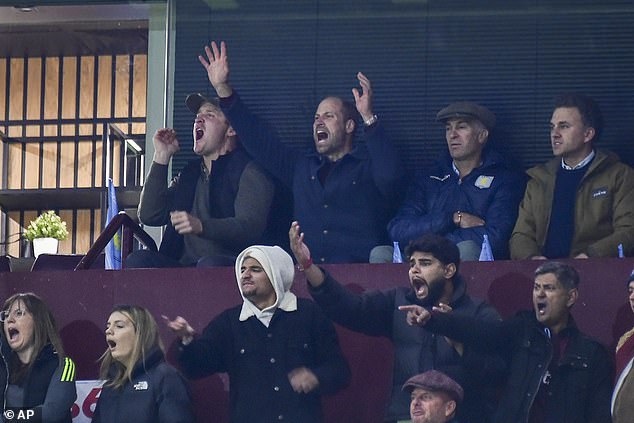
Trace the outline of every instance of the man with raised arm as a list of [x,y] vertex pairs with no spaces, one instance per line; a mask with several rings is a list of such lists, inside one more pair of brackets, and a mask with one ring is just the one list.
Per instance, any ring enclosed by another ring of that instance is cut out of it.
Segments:
[[[386,137],[381,120],[374,113],[372,105],[372,87],[369,79],[362,73],[357,74],[361,89],[352,89],[355,105],[339,97],[326,97],[320,102],[314,115],[313,128],[314,149],[309,152],[295,152],[281,141],[278,135],[248,109],[229,82],[229,65],[226,45],[213,43],[205,48],[206,57],[198,56],[206,71],[209,79],[220,99],[220,105],[248,152],[266,169],[292,190],[294,203],[294,218],[302,221],[304,229],[311,240],[316,262],[324,263],[367,262],[372,248],[387,241],[386,225],[398,203],[404,171],[392,142]],[[364,144],[352,144],[359,114],[363,122]]]
[[521,311],[505,321],[487,322],[451,313],[444,313],[437,308],[433,312],[418,305],[401,306],[401,310],[407,311],[407,322],[416,327],[423,327],[437,334],[451,337],[478,351],[500,354],[508,364],[507,382],[493,421],[497,423],[611,423],[610,403],[613,370],[611,359],[606,349],[597,341],[587,336],[578,329],[571,314],[571,309],[578,299],[579,274],[571,265],[557,262],[546,262],[535,270],[532,311]]
[[241,146],[234,130],[220,109],[216,99],[209,99],[197,94],[190,94],[186,100],[187,107],[195,116],[192,133],[193,139],[193,151],[199,158],[189,162],[176,178],[168,186],[168,166],[171,159],[180,148],[180,143],[174,130],[170,128],[158,129],[153,138],[155,150],[152,164],[142,191],[138,210],[140,222],[150,226],[167,226],[158,254],[148,250],[136,251],[126,258],[126,267],[131,268],[225,265],[231,266],[242,249],[255,242],[260,242],[266,228],[274,193],[274,185],[270,178],[249,156]]
[[345,288],[329,274],[313,263],[310,250],[304,241],[306,235],[300,232],[299,222],[293,222],[289,233],[291,248],[298,264],[307,277],[310,293],[326,314],[337,323],[349,329],[371,336],[381,336],[390,339],[394,346],[394,357],[391,393],[384,417],[386,422],[394,422],[409,419],[410,396],[401,389],[408,378],[428,370],[437,369],[449,375],[461,384],[465,391],[464,403],[459,411],[461,418],[472,423],[489,422],[490,414],[495,407],[494,386],[503,370],[498,359],[478,354],[449,338],[436,336],[423,328],[413,328],[406,323],[406,314],[399,310],[399,306],[415,304],[428,307],[439,306],[451,314],[464,315],[480,320],[497,321],[499,316],[495,309],[484,301],[473,299],[467,295],[465,281],[457,274],[460,261],[458,248],[450,241],[436,234],[428,234],[410,244],[405,251],[410,264],[409,275],[410,287],[396,287],[383,291],[372,291],[357,295]]

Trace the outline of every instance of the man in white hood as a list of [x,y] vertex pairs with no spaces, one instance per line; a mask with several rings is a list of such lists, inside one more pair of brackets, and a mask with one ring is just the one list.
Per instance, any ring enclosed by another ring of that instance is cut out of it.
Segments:
[[320,395],[333,393],[348,385],[351,372],[341,352],[334,326],[311,300],[296,297],[290,290],[294,277],[294,266],[291,257],[278,246],[251,246],[239,254],[235,266],[236,278],[244,304],[226,310],[212,320],[199,337],[184,318],[179,316],[167,324],[181,339],[179,361],[186,375],[191,378],[200,378],[219,372],[227,372],[230,379],[230,420],[235,423],[261,421],[322,422]]

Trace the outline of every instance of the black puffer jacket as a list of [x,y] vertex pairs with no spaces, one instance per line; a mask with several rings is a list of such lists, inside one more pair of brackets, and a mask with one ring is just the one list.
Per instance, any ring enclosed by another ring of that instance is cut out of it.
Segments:
[[38,355],[29,372],[19,385],[24,391],[24,399],[22,404],[8,404],[5,395],[9,386],[10,374],[10,361],[16,358],[2,335],[0,374],[0,400],[3,405],[3,412],[9,409],[24,408],[32,409],[35,413],[34,420],[50,423],[71,423],[71,408],[76,398],[75,377],[75,363],[67,357],[60,361],[59,357],[51,344],[47,344]]
[[135,366],[132,376],[132,380],[127,382],[122,388],[116,389],[106,386],[102,389],[95,411],[92,423],[119,423],[124,422],[147,423],[194,423],[194,418],[189,389],[186,382],[177,370],[165,362],[164,355],[160,349],[155,348],[147,356],[145,362],[138,362]]

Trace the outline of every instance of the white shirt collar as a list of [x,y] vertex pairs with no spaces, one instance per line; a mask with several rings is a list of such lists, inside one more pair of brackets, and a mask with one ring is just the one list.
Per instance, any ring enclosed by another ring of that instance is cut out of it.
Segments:
[[561,163],[561,167],[566,170],[574,170],[579,169],[585,166],[592,161],[592,160],[595,156],[595,152],[596,151],[592,150],[589,155],[585,158],[579,163],[573,167],[569,166],[570,165],[565,164],[563,157],[562,156]]
[[260,310],[251,302],[244,299],[239,318],[240,321],[244,321],[254,315],[259,320],[267,327],[268,327],[276,309],[279,308],[285,311],[290,312],[297,310],[297,298],[292,292],[285,292],[282,300],[277,307],[273,305],[273,306]]

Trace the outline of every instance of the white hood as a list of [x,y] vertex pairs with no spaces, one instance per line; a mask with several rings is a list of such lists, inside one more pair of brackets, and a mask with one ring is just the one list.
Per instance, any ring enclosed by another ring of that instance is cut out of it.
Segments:
[[[256,245],[247,248],[238,255],[235,264],[235,269],[236,279],[240,293],[243,299],[243,304],[239,320],[243,321],[252,316],[256,316],[267,327],[276,309],[280,308],[286,311],[295,311],[297,308],[297,298],[290,290],[294,279],[295,269],[292,258],[281,248],[277,246],[266,246]],[[247,257],[251,257],[259,262],[270,280],[276,294],[276,300],[274,304],[266,309],[260,310],[249,300],[244,297],[240,281],[241,275],[240,270],[244,262]]]

